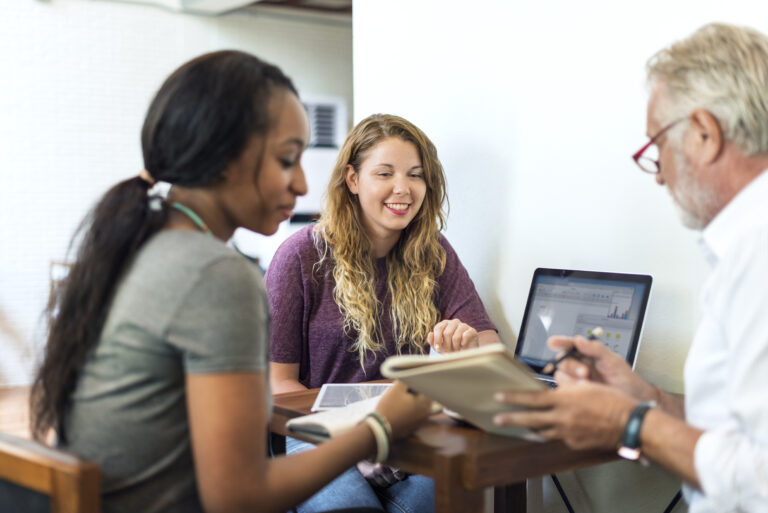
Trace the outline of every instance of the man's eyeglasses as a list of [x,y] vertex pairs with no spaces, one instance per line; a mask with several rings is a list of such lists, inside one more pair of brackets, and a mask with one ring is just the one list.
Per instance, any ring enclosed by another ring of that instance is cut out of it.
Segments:
[[660,171],[660,166],[658,149],[655,143],[660,137],[674,126],[687,118],[680,118],[667,125],[651,138],[650,141],[634,154],[632,158],[642,171],[652,174],[658,174]]

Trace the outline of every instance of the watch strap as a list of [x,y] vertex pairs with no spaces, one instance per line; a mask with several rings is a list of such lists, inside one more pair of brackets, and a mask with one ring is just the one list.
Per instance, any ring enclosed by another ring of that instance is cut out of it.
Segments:
[[618,453],[620,457],[630,460],[637,460],[641,458],[640,439],[640,433],[643,421],[648,411],[656,405],[655,401],[640,402],[632,411],[625,427]]

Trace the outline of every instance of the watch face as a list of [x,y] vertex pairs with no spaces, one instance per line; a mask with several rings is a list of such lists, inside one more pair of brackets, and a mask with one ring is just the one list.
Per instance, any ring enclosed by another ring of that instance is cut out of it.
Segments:
[[618,455],[623,458],[629,460],[635,461],[640,458],[641,452],[638,448],[634,448],[623,446],[618,449]]

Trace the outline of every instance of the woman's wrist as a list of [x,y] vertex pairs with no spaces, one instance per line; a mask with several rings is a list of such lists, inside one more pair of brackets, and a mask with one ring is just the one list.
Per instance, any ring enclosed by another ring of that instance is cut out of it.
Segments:
[[363,422],[367,425],[373,434],[376,445],[376,454],[368,461],[379,463],[384,461],[388,458],[391,438],[391,427],[384,417],[376,412],[370,412],[365,418]]
[[374,410],[367,415],[374,417],[382,426],[385,430],[387,437],[390,442],[393,438],[393,433],[391,425],[387,419],[381,414],[377,411]]

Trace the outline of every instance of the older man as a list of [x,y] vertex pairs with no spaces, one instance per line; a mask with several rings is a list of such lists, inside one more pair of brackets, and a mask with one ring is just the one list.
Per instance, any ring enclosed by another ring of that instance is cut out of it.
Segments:
[[686,395],[684,399],[663,392],[635,375],[624,361],[599,342],[557,336],[548,342],[557,351],[575,346],[581,356],[563,361],[556,375],[560,388],[540,393],[499,393],[498,401],[531,406],[531,410],[499,414],[497,423],[529,426],[546,438],[560,438],[574,448],[619,448],[619,454],[630,459],[649,458],[683,478],[691,512],[768,511],[768,171],[768,41],[767,36],[750,29],[713,23],[654,55],[647,65],[651,93],[647,111],[647,132],[651,141],[632,157],[645,171],[655,174],[658,183],[666,186],[688,227],[702,230],[701,246],[713,269],[702,293],[703,317],[688,354],[684,374]]

